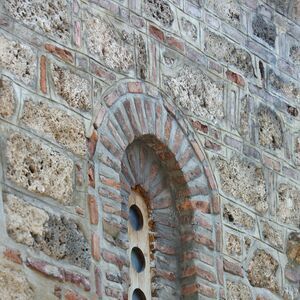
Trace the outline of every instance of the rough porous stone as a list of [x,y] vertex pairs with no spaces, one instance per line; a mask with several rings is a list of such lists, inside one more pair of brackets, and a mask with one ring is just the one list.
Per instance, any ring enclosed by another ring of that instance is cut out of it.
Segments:
[[87,151],[87,147],[85,135],[85,131],[83,122],[78,119],[67,114],[66,111],[51,107],[45,103],[40,102],[36,103],[27,100],[25,103],[21,120],[25,124],[36,131],[42,134],[45,134],[62,145],[76,154],[83,156]]
[[285,79],[276,74],[274,71],[270,70],[269,73],[269,82],[271,86],[272,89],[286,97],[291,99],[297,103],[300,103],[300,89],[298,85],[297,85],[293,82]]
[[289,56],[292,61],[296,64],[300,64],[300,46],[296,45],[295,45],[290,48]]
[[174,14],[172,11],[170,6],[167,1],[161,0],[145,0],[145,10],[148,16],[150,16],[161,23],[164,26],[171,26],[174,20]]
[[272,149],[279,149],[282,147],[283,143],[283,134],[282,129],[281,122],[279,118],[274,111],[267,107],[260,107],[258,112],[257,114],[257,118],[259,126],[259,143],[264,147],[266,147]]
[[69,5],[68,0],[47,0],[43,1],[37,0],[5,0],[4,4],[9,14],[18,20],[29,26],[35,30],[42,32],[47,35],[60,38],[66,40],[70,35],[70,16],[68,11]]
[[289,7],[290,0],[267,0],[267,3],[273,7],[278,11],[281,13],[286,14],[287,14]]
[[186,66],[174,77],[164,77],[164,83],[168,91],[172,96],[176,104],[194,114],[210,120],[221,119],[224,117],[223,91],[223,87],[212,81],[209,77],[199,70],[194,69]]
[[247,138],[249,137],[250,125],[250,103],[253,99],[249,96],[247,95],[241,99],[240,112],[240,124],[239,129],[241,136]]
[[241,239],[237,236],[234,234],[226,234],[226,249],[227,253],[231,254],[232,255],[236,255],[240,256],[242,253],[242,246]]
[[216,165],[220,175],[221,183],[221,187],[224,192],[227,193],[233,197],[241,200],[245,203],[253,207],[260,213],[265,213],[268,209],[268,203],[266,197],[266,185],[262,169],[258,167],[252,163],[237,157],[238,156],[233,156],[229,163],[221,158],[216,161]]
[[1,298],[7,300],[30,300],[34,299],[34,291],[23,272],[17,269],[11,265],[1,263],[0,268],[0,284]]
[[255,252],[253,257],[249,265],[248,272],[248,278],[251,285],[255,287],[264,288],[268,289],[275,293],[279,291],[279,286],[276,277],[276,273],[279,265],[276,259],[275,259],[268,253],[264,250],[260,249]]
[[205,31],[205,50],[209,55],[213,56],[216,60],[225,62],[231,64],[242,71],[247,76],[253,76],[253,69],[252,60],[250,54],[246,51],[240,48],[233,43],[228,41],[227,39],[210,31]]
[[198,37],[198,31],[196,26],[191,22],[187,19],[183,17],[181,19],[181,24],[182,28],[186,35],[192,39],[192,40],[196,41]]
[[268,44],[273,47],[275,47],[276,33],[276,28],[275,24],[268,20],[268,22],[263,15],[259,14],[254,17],[254,19],[252,23],[252,27],[254,35],[255,35],[263,40]]
[[117,69],[122,71],[126,71],[133,67],[134,61],[134,57],[133,52],[130,46],[126,44],[118,30],[103,18],[101,17],[96,18],[89,15],[86,25],[87,31],[87,46],[89,51],[93,54],[97,55],[100,59],[104,61],[107,66],[113,69]]
[[17,41],[12,41],[1,35],[0,36],[0,67],[8,71],[13,74],[19,79],[23,81],[24,83],[28,84],[32,82],[35,76],[36,68],[36,58],[34,53],[31,48]]
[[246,213],[241,209],[230,204],[224,204],[223,209],[223,217],[227,222],[231,223],[236,226],[244,228],[248,230],[254,230],[255,226],[255,219]]
[[297,165],[300,165],[300,136],[297,136],[295,140],[294,153],[295,151],[295,161]]
[[249,288],[248,286],[241,282],[235,282],[227,280],[226,282],[227,294],[227,300],[251,300],[253,299]]
[[148,58],[147,57],[147,49],[146,44],[142,35],[138,35],[136,42],[137,46],[137,59],[138,73],[141,78],[142,79],[146,79],[147,73]]
[[71,70],[64,69],[52,63],[51,67],[52,75],[56,91],[71,107],[79,109],[83,111],[89,111],[92,107],[91,103],[90,90],[90,82],[86,79],[70,71]]
[[[299,265],[300,265],[300,232],[293,232],[288,235],[287,249],[287,256],[291,262],[295,263]],[[299,276],[300,278],[300,275]]]
[[262,232],[263,238],[267,241],[273,246],[279,249],[283,249],[284,245],[283,236],[282,237],[282,232],[277,229],[276,229],[266,222],[262,222]]
[[73,189],[72,185],[73,169],[73,163],[69,158],[34,139],[25,136],[18,133],[14,133],[9,138],[7,142],[7,151],[6,155],[7,159],[7,177],[13,181],[18,185],[31,191],[43,195],[52,197],[61,203],[66,205],[72,203],[72,195]]
[[287,224],[291,224],[299,228],[300,224],[300,190],[290,184],[280,184],[278,190],[278,200],[277,215],[280,221]]
[[8,118],[12,116],[14,114],[16,107],[16,97],[14,89],[12,84],[9,80],[0,79],[0,116],[4,118]]

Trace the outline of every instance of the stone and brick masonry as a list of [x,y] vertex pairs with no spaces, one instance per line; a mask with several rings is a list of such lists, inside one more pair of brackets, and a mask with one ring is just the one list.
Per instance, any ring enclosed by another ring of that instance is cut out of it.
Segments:
[[151,291],[153,299],[300,300],[300,0],[53,0],[1,0],[0,8],[0,299],[11,299],[128,299],[130,261],[128,251],[128,196],[132,189],[142,192],[147,202],[150,217]]

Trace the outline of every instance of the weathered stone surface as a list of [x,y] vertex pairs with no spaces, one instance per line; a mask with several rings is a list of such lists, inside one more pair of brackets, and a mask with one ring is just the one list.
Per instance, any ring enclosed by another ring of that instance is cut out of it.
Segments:
[[45,103],[40,102],[36,103],[27,100],[25,102],[21,121],[28,126],[41,134],[48,136],[76,154],[83,156],[87,151],[87,147],[83,122],[76,118],[69,115],[63,110],[57,108],[51,107]]
[[240,110],[240,126],[239,131],[242,136],[246,138],[250,137],[249,136],[250,126],[250,101],[253,100],[250,96],[247,95],[241,99]]
[[144,39],[141,34],[139,35],[138,36],[136,41],[137,45],[137,62],[139,77],[140,75],[141,79],[146,79],[147,75],[147,64],[148,66],[147,49],[146,44],[144,40]]
[[266,288],[273,292],[279,292],[279,286],[276,277],[276,273],[279,265],[277,261],[268,253],[264,250],[257,250],[254,255],[249,265],[248,272],[248,278],[251,285],[255,287]]
[[259,133],[258,131],[259,139],[259,143],[264,147],[266,147],[272,149],[279,149],[282,147],[283,143],[283,135],[281,122],[279,118],[274,111],[267,107],[260,107],[257,114],[257,118],[259,126]]
[[249,287],[240,281],[239,282],[235,282],[227,280],[226,282],[227,294],[227,299],[230,300],[253,300]]
[[264,16],[260,14],[259,14],[254,17],[252,24],[252,27],[254,35],[255,35],[263,40],[268,44],[273,47],[275,47],[276,35],[276,25],[269,20],[266,20]]
[[27,0],[23,1],[17,0],[8,0],[4,2],[5,6],[10,15],[27,25],[36,30],[43,33],[54,37],[58,37],[65,40],[70,36],[70,16],[68,11],[69,5],[68,0],[48,0],[44,1],[34,0]]
[[[287,245],[287,255],[290,261],[299,265],[300,265],[300,232],[293,232],[289,234]],[[300,278],[300,275],[299,276]]]
[[255,210],[261,213],[265,213],[268,209],[268,203],[266,197],[266,185],[262,169],[258,167],[254,164],[245,160],[243,160],[237,156],[233,156],[229,163],[221,158],[216,161],[216,165],[219,171],[221,182],[222,190],[235,198],[240,199],[245,203],[255,208]]
[[117,29],[111,25],[108,21],[101,17],[96,18],[89,15],[86,25],[87,29],[87,47],[91,53],[97,55],[100,59],[104,61],[107,66],[113,69],[117,69],[122,71],[126,71],[133,67],[134,61],[133,51],[130,46],[125,43]]
[[299,228],[300,224],[300,190],[297,188],[289,184],[280,184],[278,190],[278,198],[277,215],[281,222],[288,224],[291,224]]
[[164,83],[167,89],[171,94],[176,104],[181,107],[198,116],[204,117],[210,120],[222,119],[224,116],[223,91],[223,87],[212,81],[209,77],[199,70],[194,69],[186,66],[174,77],[164,77]]
[[237,46],[233,43],[229,41],[225,38],[210,31],[205,31],[205,52],[212,56],[217,60],[225,62],[231,64],[242,71],[245,75],[249,76],[253,76],[253,69],[252,60],[250,54],[245,50]]
[[17,41],[13,41],[8,39],[2,35],[0,35],[0,67],[8,71],[13,74],[19,79],[23,81],[24,83],[28,84],[32,82],[35,76],[36,62],[36,58],[34,53],[31,48]]
[[25,136],[18,133],[13,133],[9,138],[7,142],[7,151],[6,155],[7,159],[7,177],[16,183],[16,184],[33,192],[52,197],[61,203],[66,205],[72,203],[72,193],[73,189],[72,185],[73,169],[73,163],[69,158],[34,139]]
[[295,139],[294,151],[295,153],[295,163],[298,165],[300,165],[300,136],[297,136]]
[[290,49],[289,56],[292,61],[296,64],[300,64],[300,46],[296,45],[293,45]]
[[92,107],[90,94],[90,90],[91,86],[88,80],[74,73],[69,70],[59,67],[58,65],[52,64],[51,67],[52,75],[56,91],[71,107],[79,109],[83,111],[89,111]]
[[267,3],[271,5],[273,7],[278,11],[281,13],[286,14],[287,14],[289,7],[289,2],[291,1],[287,0],[267,0]]
[[297,103],[299,103],[300,101],[300,87],[293,82],[285,79],[281,77],[272,70],[270,70],[269,73],[269,82],[272,89],[286,97],[291,99]]
[[0,80],[0,116],[4,118],[7,118],[11,117],[14,113],[16,108],[16,97],[14,89],[11,82],[7,80],[1,79]]
[[7,232],[10,236],[19,243],[25,244],[29,246],[33,246],[36,239],[41,239],[43,236],[45,223],[47,222],[49,218],[47,213],[43,210],[35,207],[27,203],[21,199],[9,193],[6,198],[4,204],[4,208],[6,215]]
[[231,234],[227,233],[226,236],[226,249],[227,253],[231,254],[232,255],[236,255],[240,256],[242,253],[242,246],[241,239],[236,235],[235,234]]
[[276,229],[266,222],[262,222],[262,232],[263,238],[273,246],[279,249],[283,249],[284,245],[283,239],[282,232]]
[[150,16],[161,23],[162,25],[167,26],[171,26],[174,20],[174,14],[172,11],[170,6],[167,1],[161,0],[146,0],[145,3],[145,10],[148,16]]
[[241,210],[241,209],[230,204],[225,204],[223,207],[223,218],[234,225],[237,226],[244,228],[248,230],[253,230],[255,226],[255,219]]
[[198,30],[197,28],[192,22],[187,19],[183,17],[181,19],[181,25],[183,30],[188,37],[195,41],[197,40],[198,36]]
[[14,266],[6,264],[0,264],[0,284],[1,298],[8,300],[16,300],[14,299],[23,300],[30,300],[34,299],[34,291],[23,272],[15,268]]

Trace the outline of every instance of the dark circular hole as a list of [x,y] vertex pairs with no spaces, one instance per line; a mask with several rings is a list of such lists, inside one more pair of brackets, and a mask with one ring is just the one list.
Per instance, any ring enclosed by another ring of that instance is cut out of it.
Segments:
[[143,252],[137,247],[133,247],[131,253],[131,262],[135,270],[139,273],[143,271],[145,267],[145,258]]
[[137,205],[132,205],[129,210],[129,217],[130,223],[133,229],[137,231],[141,229],[142,229],[143,225],[143,218],[142,214],[140,210]]
[[144,294],[141,289],[135,289],[132,296],[132,300],[146,300],[146,298]]

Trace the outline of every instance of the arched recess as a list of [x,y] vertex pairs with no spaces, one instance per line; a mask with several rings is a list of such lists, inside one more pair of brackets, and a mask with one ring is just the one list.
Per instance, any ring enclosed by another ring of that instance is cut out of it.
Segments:
[[106,295],[113,298],[127,299],[128,288],[130,284],[129,271],[128,238],[128,198],[132,189],[142,193],[147,203],[150,219],[151,276],[152,280],[151,290],[153,299],[201,299],[205,296],[216,299],[219,292],[219,281],[217,277],[217,258],[220,247],[220,234],[217,222],[219,210],[216,185],[208,164],[199,145],[189,132],[176,109],[168,104],[158,92],[139,82],[131,82],[118,85],[105,96],[106,106],[101,108],[95,122],[95,126],[99,138],[94,159],[96,186],[101,206],[102,223],[99,227],[101,238],[101,265],[103,290]]

